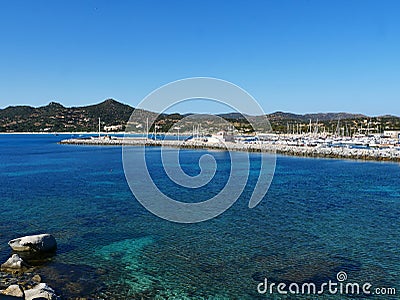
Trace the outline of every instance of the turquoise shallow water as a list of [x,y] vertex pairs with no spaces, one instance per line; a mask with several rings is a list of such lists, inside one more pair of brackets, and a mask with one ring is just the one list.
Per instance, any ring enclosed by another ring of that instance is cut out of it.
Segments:
[[[121,162],[121,148],[59,145],[55,142],[70,136],[36,135],[0,135],[0,193],[2,201],[0,216],[0,260],[5,261],[10,253],[7,241],[18,236],[43,232],[53,233],[60,244],[57,255],[40,270],[45,280],[56,287],[66,297],[97,295],[112,299],[225,299],[280,299],[284,296],[258,295],[257,284],[265,278],[275,282],[324,282],[330,279],[334,280],[338,271],[345,271],[350,281],[369,282],[378,287],[395,287],[399,292],[400,266],[400,168],[399,164],[322,159],[312,159],[278,156],[275,176],[269,192],[259,206],[248,210],[247,205],[257,174],[258,154],[251,154],[251,177],[243,195],[228,211],[213,220],[196,224],[176,224],[161,219],[146,211],[134,198],[126,182]],[[147,154],[152,176],[164,192],[182,201],[200,201],[218,192],[227,180],[229,154],[222,152],[182,150],[181,155],[184,170],[193,176],[199,173],[198,156],[207,153],[213,155],[219,166],[214,181],[194,193],[187,189],[179,189],[168,180],[160,167],[160,148],[151,148]],[[343,295],[329,296],[323,298],[344,299]],[[395,299],[397,297],[381,296],[376,299]]]

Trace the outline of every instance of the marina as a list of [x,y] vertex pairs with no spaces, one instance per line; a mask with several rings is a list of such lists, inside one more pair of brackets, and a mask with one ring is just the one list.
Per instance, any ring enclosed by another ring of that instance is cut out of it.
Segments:
[[108,135],[102,136],[79,138],[73,138],[60,141],[60,144],[108,146],[142,146],[173,147],[193,149],[204,149],[237,151],[260,152],[274,152],[280,154],[309,157],[338,158],[400,162],[400,147],[399,140],[394,138],[380,135],[370,136],[346,137],[339,137],[318,135],[293,135],[287,134],[283,135],[271,134],[246,137],[242,136],[237,136],[233,139],[227,139],[220,135],[203,136],[193,137],[186,139],[158,139],[142,137],[117,137]]

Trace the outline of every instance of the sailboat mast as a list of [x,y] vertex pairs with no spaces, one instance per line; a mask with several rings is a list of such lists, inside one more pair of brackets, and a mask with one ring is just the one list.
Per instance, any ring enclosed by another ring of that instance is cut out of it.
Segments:
[[149,132],[149,121],[147,116],[146,121],[146,140],[148,140]]

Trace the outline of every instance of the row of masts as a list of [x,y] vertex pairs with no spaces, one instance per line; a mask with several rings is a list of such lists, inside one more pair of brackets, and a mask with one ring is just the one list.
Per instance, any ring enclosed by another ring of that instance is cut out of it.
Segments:
[[[371,132],[382,133],[382,129],[380,125],[375,128],[371,128],[370,122],[367,123],[367,127],[363,129],[363,124],[359,129],[358,127],[354,129],[350,127],[347,123],[342,127],[340,127],[340,118],[338,121],[336,128],[330,132],[324,124],[320,124],[318,120],[313,125],[311,118],[308,125],[301,123],[287,123],[287,127],[286,132],[287,134],[300,135],[308,134],[309,135],[316,135],[320,134],[325,135],[330,135],[350,137],[357,134],[363,134],[369,135]],[[303,130],[305,126],[307,126],[305,131]]]
[[[198,138],[202,138],[205,136],[204,131],[202,128],[201,124],[197,124],[192,126],[192,137],[198,139]],[[149,129],[149,121],[147,117],[146,122],[146,129],[145,136],[147,140],[149,136],[150,127]],[[157,129],[162,128],[154,123],[153,132],[155,141],[157,138]],[[180,129],[182,129],[182,128],[178,126],[174,126],[173,129],[176,130],[177,130],[177,137],[179,141],[180,139]],[[227,131],[229,132],[234,130],[234,126],[229,126]]]
[[[318,118],[315,124],[313,124],[311,118],[309,124],[307,127],[307,132],[305,132],[301,129],[305,126],[300,123],[291,124],[287,122],[287,127],[286,134],[301,135],[305,134],[312,135],[316,135],[320,134],[324,135],[331,134],[329,131],[327,133],[325,125],[323,125],[323,130],[321,130]],[[368,135],[373,131],[380,133],[382,133],[380,126],[374,129],[371,129],[370,122],[367,123],[367,127],[368,128],[364,129],[361,123],[361,128],[354,129],[354,130],[345,123],[345,127],[340,127],[340,118],[337,123],[336,130],[331,133],[336,136],[341,136],[350,137],[356,134],[362,134],[363,132]],[[192,134],[193,138],[198,138],[203,136],[201,128],[201,124],[193,125]],[[99,116],[98,121],[98,137],[101,138],[101,119]],[[149,120],[147,117],[146,122],[146,140],[149,136]],[[161,127],[155,124],[154,125],[153,132],[155,140],[157,137],[157,130]],[[180,138],[180,127],[177,126],[173,128],[178,131],[178,141]],[[232,128],[227,129],[231,130]]]

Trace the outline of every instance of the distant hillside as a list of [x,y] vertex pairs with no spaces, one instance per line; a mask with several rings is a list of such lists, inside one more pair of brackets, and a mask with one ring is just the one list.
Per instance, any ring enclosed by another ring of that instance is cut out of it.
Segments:
[[302,115],[290,113],[280,112],[276,112],[271,114],[267,115],[270,120],[290,120],[307,121],[311,120],[328,121],[335,120],[352,119],[367,118],[369,117],[361,114],[353,114],[341,112],[339,113],[320,113],[306,114]]
[[225,119],[226,120],[242,120],[246,118],[246,115],[240,113],[234,112],[236,113],[230,113],[220,114],[216,115],[218,116]]
[[315,120],[327,121],[334,120],[353,119],[368,118],[368,116],[360,114],[354,114],[342,112],[338,113],[323,113],[305,114],[303,119],[310,120],[308,119]]
[[83,107],[82,108],[87,114],[89,118],[96,120],[96,125],[99,116],[103,122],[107,125],[116,125],[126,123],[129,118],[133,112],[134,108],[128,105],[120,103],[112,99],[108,99],[99,104]]
[[100,117],[104,125],[113,125],[124,124],[128,120],[134,109],[128,105],[120,103],[112,99],[108,99],[98,104],[82,107],[72,107],[68,108],[58,103],[52,102],[46,106],[35,108],[27,106],[11,106],[4,109],[0,110],[0,131],[5,132],[19,131],[23,132],[32,131],[93,131],[98,129],[98,118]]
[[[135,108],[119,102],[113,99],[108,99],[98,104],[79,107],[66,107],[54,101],[43,107],[17,106],[10,106],[4,109],[0,109],[0,132],[57,132],[98,131],[98,118],[101,118],[102,130],[105,126],[120,125],[120,130],[124,130],[126,124]],[[318,113],[302,115],[284,112],[275,112],[267,116],[275,132],[292,132],[296,131],[307,132],[311,119],[314,126],[318,119],[318,126],[320,130],[335,131],[339,125],[347,130],[354,131],[367,128],[377,131],[381,131],[385,129],[400,129],[400,118],[395,116],[369,117],[361,114],[337,113]],[[240,131],[245,132],[251,132],[251,128],[244,115],[235,112],[217,115],[228,121]],[[159,116],[157,123],[159,131],[167,131],[177,122],[191,114],[176,114],[163,114]],[[262,116],[249,117],[253,122],[262,124]],[[142,111],[143,116],[154,115],[154,112]],[[155,128],[151,126],[150,130]]]
[[[337,113],[322,113],[304,114],[304,115],[282,112],[276,112],[269,114],[266,115],[270,121],[277,120],[295,120],[302,121],[317,120],[324,121],[350,119],[367,118],[369,117],[361,114],[352,114],[343,112]],[[227,113],[224,114],[217,115],[227,120],[232,119],[238,120],[245,118],[243,114],[237,113]]]

